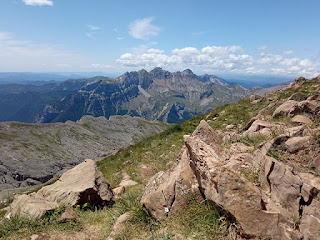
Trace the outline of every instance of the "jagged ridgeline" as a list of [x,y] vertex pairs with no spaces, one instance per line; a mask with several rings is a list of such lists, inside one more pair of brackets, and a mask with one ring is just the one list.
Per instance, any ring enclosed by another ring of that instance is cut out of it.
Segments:
[[194,116],[205,113],[223,104],[235,102],[242,98],[252,95],[270,91],[265,89],[259,88],[247,89],[239,85],[232,85],[220,78],[212,75],[197,76],[189,69],[179,72],[171,73],[160,68],[156,68],[151,71],[141,70],[137,72],[127,72],[119,77],[112,79],[101,79],[90,82],[75,93],[71,94],[52,104],[48,104],[36,117],[35,122],[43,123],[54,122],[64,122],[68,120],[76,121],[85,115],[102,116],[108,118],[113,115],[126,115],[143,117],[148,120],[157,120],[170,123],[181,123]]

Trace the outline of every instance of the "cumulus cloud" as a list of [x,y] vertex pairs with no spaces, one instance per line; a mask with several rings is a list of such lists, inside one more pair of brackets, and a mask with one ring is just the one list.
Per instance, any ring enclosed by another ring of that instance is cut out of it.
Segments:
[[222,73],[266,74],[284,74],[293,76],[302,75],[308,77],[317,75],[320,71],[320,63],[310,59],[294,57],[295,58],[290,58],[277,54],[271,54],[261,53],[256,56],[246,54],[244,49],[240,46],[208,46],[201,49],[193,47],[189,47],[173,49],[168,55],[162,49],[148,48],[142,48],[141,51],[129,52],[122,55],[117,59],[117,63],[123,67],[135,69],[145,68],[149,69],[155,67],[162,67],[173,71],[182,69],[189,68],[199,72]]
[[22,0],[26,5],[33,6],[45,6],[45,5],[49,6],[53,6],[53,2],[50,0]]
[[151,17],[148,18],[138,19],[133,22],[129,25],[129,34],[133,37],[137,39],[146,40],[150,39],[151,37],[159,35],[160,29],[159,27],[152,24],[153,18]]
[[215,69],[221,71],[231,71],[237,66],[247,66],[252,64],[252,57],[242,53],[243,49],[238,46],[229,46],[225,47],[215,46],[208,46],[201,49],[199,49],[192,47],[188,47],[180,49],[176,49],[172,50],[170,55],[166,55],[163,50],[151,48],[142,53],[137,54],[127,53],[122,55],[116,62],[122,65],[129,67],[150,67],[154,66],[170,68],[172,67],[181,68],[185,68],[187,67],[195,69],[202,69],[206,68]]
[[260,56],[259,60],[258,58],[258,63],[267,65],[268,64],[274,64],[278,63],[283,60],[283,57],[281,55],[277,55],[261,53]]

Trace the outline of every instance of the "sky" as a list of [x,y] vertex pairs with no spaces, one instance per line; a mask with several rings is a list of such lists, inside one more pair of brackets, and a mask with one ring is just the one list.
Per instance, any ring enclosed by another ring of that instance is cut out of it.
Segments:
[[113,74],[128,71],[158,67],[171,71],[181,71],[188,68],[199,74],[237,74],[260,75],[295,76],[313,77],[320,74],[320,21],[319,14],[320,0],[191,0],[50,0],[0,0],[0,72],[101,72]]

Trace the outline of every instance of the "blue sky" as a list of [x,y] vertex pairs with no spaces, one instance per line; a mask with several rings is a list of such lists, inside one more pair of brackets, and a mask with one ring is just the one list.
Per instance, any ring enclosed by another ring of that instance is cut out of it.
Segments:
[[320,21],[319,16],[320,0],[271,0],[267,1],[253,0],[200,0],[196,1],[186,0],[157,1],[151,0],[119,0],[115,1],[103,0],[0,0],[0,71],[65,72],[82,72],[99,71],[107,73],[117,73],[144,68],[148,70],[158,66],[171,71],[176,71],[191,68],[195,73],[226,74],[251,74],[296,76],[303,75],[308,77],[320,74]]

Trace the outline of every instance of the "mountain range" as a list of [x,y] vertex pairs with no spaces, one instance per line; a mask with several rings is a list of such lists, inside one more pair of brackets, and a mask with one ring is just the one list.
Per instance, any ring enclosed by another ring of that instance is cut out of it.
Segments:
[[108,118],[113,115],[123,115],[138,116],[148,120],[157,120],[170,123],[180,123],[196,115],[207,112],[221,105],[235,102],[242,98],[255,94],[266,93],[273,90],[263,89],[259,87],[248,89],[236,84],[230,84],[221,78],[213,75],[208,75],[198,76],[188,69],[181,72],[170,72],[160,68],[156,68],[151,71],[142,70],[138,71],[128,72],[116,78],[102,78],[91,81],[74,93],[62,98],[54,103],[46,105],[34,120],[39,123],[60,122],[64,122],[68,120],[76,121],[85,115],[102,116]]

